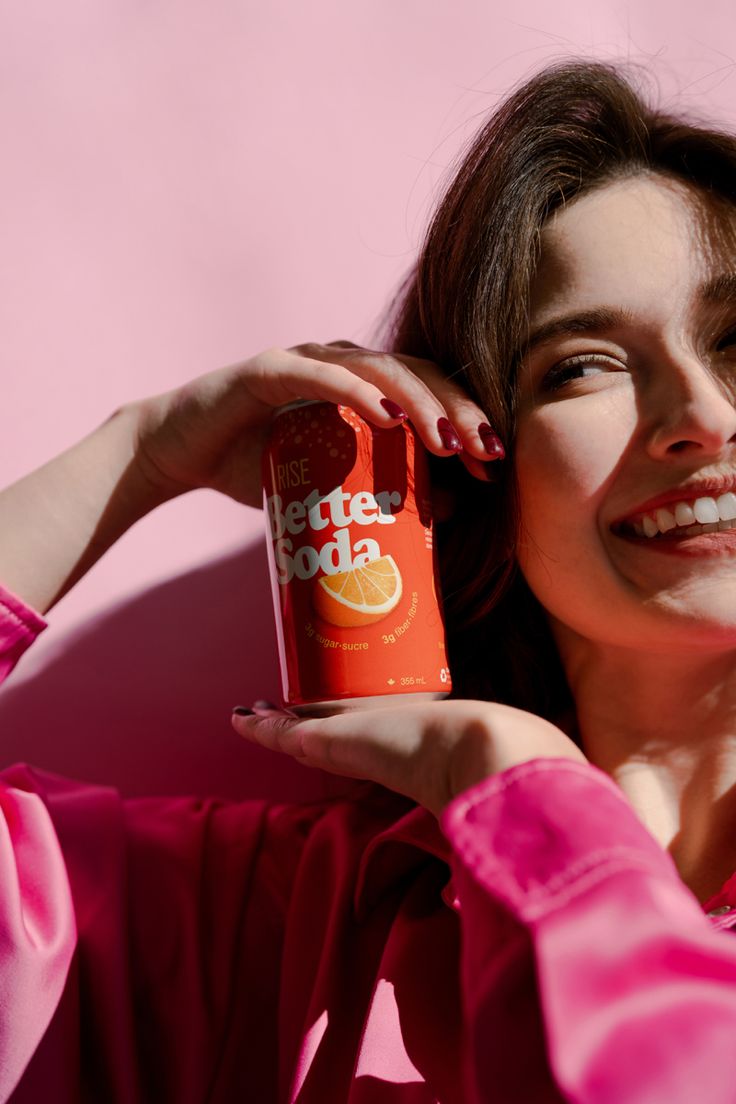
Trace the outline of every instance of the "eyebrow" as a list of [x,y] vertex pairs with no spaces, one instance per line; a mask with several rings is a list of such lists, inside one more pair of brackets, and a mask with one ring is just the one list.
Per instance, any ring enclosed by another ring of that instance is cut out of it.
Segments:
[[[558,337],[578,334],[602,332],[633,323],[635,317],[632,311],[622,308],[597,307],[584,311],[550,320],[532,330],[527,342],[520,351],[519,357],[525,358],[538,346]],[[695,294],[699,302],[722,303],[736,302],[736,273],[725,273],[709,279],[700,285]]]

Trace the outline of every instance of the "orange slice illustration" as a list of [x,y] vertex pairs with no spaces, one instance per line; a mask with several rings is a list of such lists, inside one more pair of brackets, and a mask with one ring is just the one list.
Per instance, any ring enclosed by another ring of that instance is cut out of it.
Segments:
[[320,577],[316,582],[313,594],[315,610],[325,621],[340,627],[360,627],[379,621],[394,609],[400,600],[402,592],[402,579],[396,563],[391,556],[387,555],[352,570]]

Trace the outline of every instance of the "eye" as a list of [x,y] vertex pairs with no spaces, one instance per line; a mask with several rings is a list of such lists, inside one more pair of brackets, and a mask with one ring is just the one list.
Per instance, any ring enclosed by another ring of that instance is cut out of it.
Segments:
[[[574,378],[585,378],[583,374],[587,368],[608,367],[620,370],[621,364],[613,359],[600,354],[591,354],[572,357],[562,361],[547,372],[542,381],[542,387],[546,390],[557,390]],[[736,329],[732,336],[736,341]]]
[[734,328],[721,337],[717,347],[720,349],[721,347],[734,344],[736,341],[736,328]]

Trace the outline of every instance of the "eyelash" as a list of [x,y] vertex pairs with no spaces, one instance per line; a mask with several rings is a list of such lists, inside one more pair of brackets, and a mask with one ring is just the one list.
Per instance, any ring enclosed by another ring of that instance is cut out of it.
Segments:
[[732,329],[722,336],[720,340],[719,345],[726,343],[731,343],[736,340],[736,329]]
[[568,373],[578,367],[594,366],[601,363],[608,364],[613,363],[612,358],[608,358],[601,355],[589,354],[591,355],[581,355],[567,359],[554,366],[544,377],[543,386],[545,390],[557,390],[572,378]]
[[[576,368],[606,364],[616,363],[613,358],[599,354],[582,354],[574,357],[567,358],[552,368],[545,376],[543,382],[544,388],[548,390],[557,390],[572,378],[568,373]],[[718,344],[719,346],[736,341],[736,329],[732,329],[722,336]]]

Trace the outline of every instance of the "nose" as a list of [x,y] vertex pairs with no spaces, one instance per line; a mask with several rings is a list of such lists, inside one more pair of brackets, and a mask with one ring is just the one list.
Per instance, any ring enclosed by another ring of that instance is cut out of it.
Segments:
[[727,382],[718,378],[699,358],[684,353],[676,357],[669,357],[668,365],[660,362],[653,378],[647,401],[650,428],[648,450],[651,456],[660,460],[674,454],[692,453],[693,459],[722,456],[729,444],[736,444],[736,380]]

